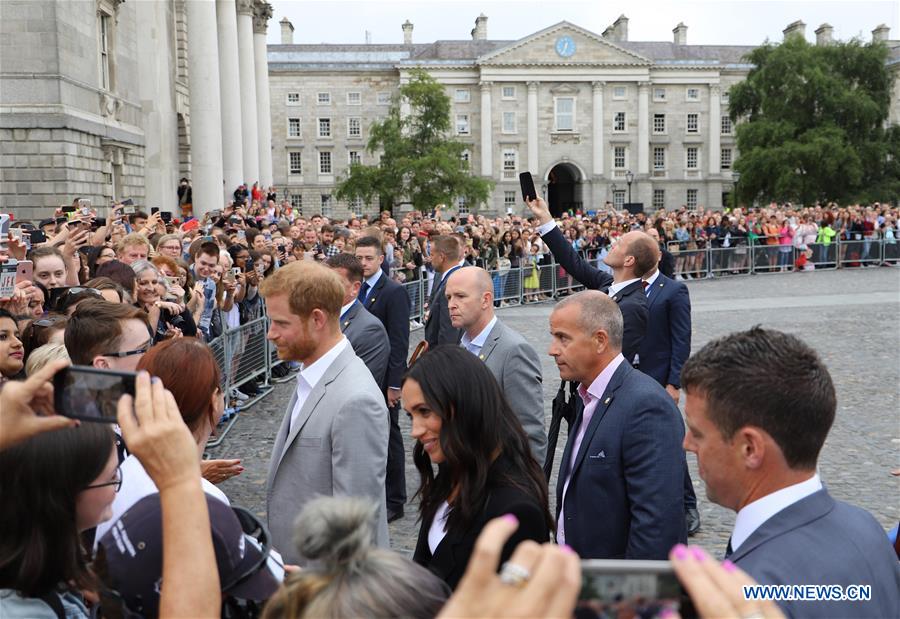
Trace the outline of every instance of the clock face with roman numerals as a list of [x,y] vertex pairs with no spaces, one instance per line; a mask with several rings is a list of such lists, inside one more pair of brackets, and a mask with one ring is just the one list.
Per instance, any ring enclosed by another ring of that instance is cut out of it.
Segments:
[[559,37],[556,41],[555,48],[556,52],[560,57],[567,58],[571,57],[576,52],[576,44],[570,35],[565,35]]

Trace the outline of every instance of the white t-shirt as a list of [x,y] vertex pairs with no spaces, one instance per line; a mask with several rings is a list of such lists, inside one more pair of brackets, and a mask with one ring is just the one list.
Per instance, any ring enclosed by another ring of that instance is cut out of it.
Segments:
[[[122,485],[112,504],[112,517],[96,527],[94,548],[102,537],[122,516],[128,509],[145,497],[158,492],[156,486],[139,461],[134,455],[129,455],[121,465]],[[229,505],[231,505],[226,495],[212,483],[201,477],[202,487],[205,493],[214,497]]]

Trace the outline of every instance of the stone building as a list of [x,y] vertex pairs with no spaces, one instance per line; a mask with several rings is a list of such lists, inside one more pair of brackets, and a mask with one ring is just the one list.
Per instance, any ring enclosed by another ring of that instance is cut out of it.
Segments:
[[[728,115],[728,89],[746,77],[750,67],[743,58],[753,47],[728,45],[689,45],[684,23],[675,26],[671,42],[629,41],[627,17],[621,16],[600,35],[565,21],[515,41],[490,40],[487,33],[487,16],[477,17],[470,39],[413,43],[413,23],[402,24],[403,43],[347,45],[293,43],[293,26],[283,18],[281,44],[268,46],[272,113],[274,182],[287,188],[291,201],[308,213],[373,212],[378,204],[338,204],[331,195],[352,160],[366,161],[373,156],[365,152],[369,123],[384,117],[399,88],[416,68],[425,70],[444,85],[451,100],[454,134],[469,146],[467,157],[473,172],[494,180],[495,187],[485,211],[502,212],[521,206],[518,173],[530,170],[555,210],[596,209],[606,201],[643,203],[644,208],[694,206],[721,208],[735,183],[730,166],[737,156],[734,129]],[[817,44],[830,44],[832,27],[824,23],[816,32]],[[798,21],[784,29],[784,36],[805,36],[805,24]],[[892,68],[900,69],[900,42],[892,41]],[[872,37],[888,41],[888,27],[878,26]],[[891,122],[900,120],[897,95],[892,102]]]
[[2,0],[0,8],[0,207],[26,220],[41,217],[76,196],[92,199],[96,206],[107,206],[112,198],[133,198],[136,204],[178,212],[176,188],[181,176],[192,180],[195,212],[219,208],[240,182],[272,183],[268,77],[265,34],[272,7],[262,0]]

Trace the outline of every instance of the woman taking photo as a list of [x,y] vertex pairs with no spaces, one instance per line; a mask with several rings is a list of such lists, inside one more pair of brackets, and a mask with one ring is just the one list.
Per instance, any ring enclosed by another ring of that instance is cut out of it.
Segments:
[[121,484],[114,435],[110,424],[84,423],[79,427],[54,431],[39,435],[0,453],[0,495],[6,499],[0,514],[0,618],[54,619],[60,616],[79,619],[91,616],[85,603],[85,594],[96,594],[99,584],[88,564],[89,558],[82,544],[81,533],[96,526],[110,517],[110,507]]
[[193,317],[189,309],[176,302],[163,299],[162,295],[166,288],[166,284],[156,267],[151,262],[140,260],[131,265],[136,277],[136,305],[148,313],[151,327],[154,335],[153,340],[154,344],[171,337],[179,337],[183,335],[190,337],[196,336],[197,330]]
[[[452,588],[456,587],[464,572],[478,535],[490,519],[510,513],[518,519],[520,527],[504,547],[503,561],[508,559],[517,545],[526,538],[540,543],[548,541],[553,522],[549,512],[547,484],[542,471],[532,456],[526,435],[518,419],[512,411],[492,373],[477,357],[458,346],[439,346],[426,354],[411,367],[402,385],[402,401],[412,421],[412,437],[417,440],[413,455],[421,480],[419,491],[421,528],[413,559],[436,574]],[[432,468],[437,464],[437,476]]]

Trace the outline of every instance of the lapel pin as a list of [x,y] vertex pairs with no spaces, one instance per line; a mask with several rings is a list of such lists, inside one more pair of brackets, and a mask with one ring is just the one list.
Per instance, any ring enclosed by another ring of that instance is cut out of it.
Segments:
[[610,403],[611,399],[611,397],[607,397],[604,401],[604,404],[607,405]]
[[480,354],[479,357],[479,359],[484,360],[485,357],[484,354]]

